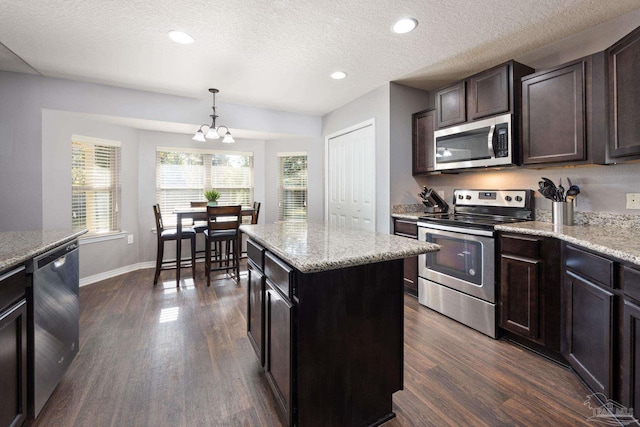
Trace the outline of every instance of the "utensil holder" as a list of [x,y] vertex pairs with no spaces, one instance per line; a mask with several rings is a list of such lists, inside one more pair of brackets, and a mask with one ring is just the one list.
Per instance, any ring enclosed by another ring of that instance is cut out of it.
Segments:
[[574,225],[574,205],[573,201],[569,202],[552,202],[552,221],[553,225]]

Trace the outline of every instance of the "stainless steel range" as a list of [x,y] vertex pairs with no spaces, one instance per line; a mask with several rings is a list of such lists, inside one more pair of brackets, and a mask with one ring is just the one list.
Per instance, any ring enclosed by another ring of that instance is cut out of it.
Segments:
[[441,246],[441,251],[419,256],[418,278],[418,295],[420,303],[481,332],[493,338],[497,338],[496,281],[495,272],[495,224],[533,220],[533,190],[454,190],[454,213],[432,214],[420,218],[418,222],[418,235],[420,240],[435,243]]

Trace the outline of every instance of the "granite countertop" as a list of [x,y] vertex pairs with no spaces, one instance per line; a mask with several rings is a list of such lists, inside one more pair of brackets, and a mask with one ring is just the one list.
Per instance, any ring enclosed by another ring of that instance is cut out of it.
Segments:
[[418,221],[420,217],[426,215],[425,213],[421,212],[422,213],[415,212],[413,213],[392,213],[392,217],[394,218],[403,219],[413,220]]
[[88,231],[86,230],[77,231],[67,230],[51,230],[49,231],[28,231],[0,232],[0,271],[14,267],[49,250],[73,240]]
[[303,273],[310,273],[404,258],[439,250],[438,245],[391,235],[362,230],[331,226],[325,223],[303,222],[295,223],[294,222],[261,225],[243,225],[239,228],[252,239],[266,248]]
[[638,239],[638,232],[632,229],[615,226],[587,226],[583,225],[571,226],[560,225],[556,226],[548,222],[531,221],[512,224],[503,224],[495,226],[496,230],[557,238],[583,247],[602,254],[635,264],[640,266],[640,239]]

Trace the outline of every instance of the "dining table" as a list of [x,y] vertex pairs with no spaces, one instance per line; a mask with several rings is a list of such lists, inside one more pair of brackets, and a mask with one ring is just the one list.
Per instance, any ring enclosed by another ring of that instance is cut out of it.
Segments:
[[[194,221],[207,221],[207,207],[191,207],[189,208],[178,208],[173,211],[177,218],[176,231],[177,235],[176,260],[181,260],[182,225],[184,219],[191,219]],[[254,207],[246,206],[241,207],[241,217],[250,217],[255,211]],[[179,287],[181,271],[181,263],[177,261],[176,276],[176,286]]]

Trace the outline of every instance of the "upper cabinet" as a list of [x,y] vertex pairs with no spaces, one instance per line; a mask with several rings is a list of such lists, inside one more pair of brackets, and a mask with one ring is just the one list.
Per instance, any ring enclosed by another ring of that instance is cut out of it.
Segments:
[[465,81],[461,81],[442,89],[439,89],[436,93],[437,127],[440,128],[462,123],[466,121],[465,90]]
[[412,114],[413,131],[412,146],[412,174],[416,175],[429,172],[434,171],[434,141],[435,119],[435,110],[431,109]]
[[522,163],[526,165],[605,163],[606,120],[605,73],[604,54],[599,53],[585,58],[522,78]]
[[535,71],[531,68],[514,61],[510,61],[474,75],[464,80],[437,91],[436,95],[437,127],[441,128],[505,113],[517,114],[520,98],[520,78]]
[[608,81],[609,97],[609,155],[613,161],[630,160],[640,158],[640,120],[638,120],[638,111],[640,111],[640,66],[640,27],[606,50],[608,65],[609,77]]

